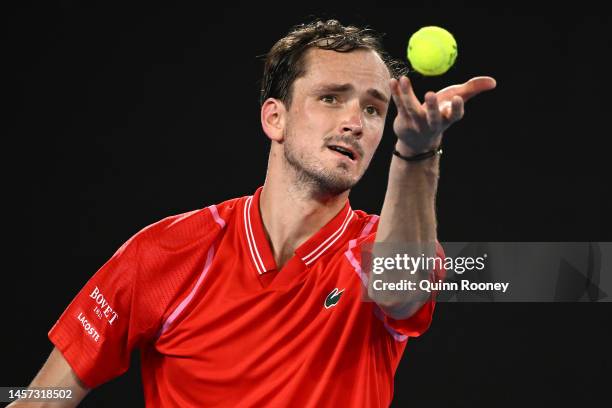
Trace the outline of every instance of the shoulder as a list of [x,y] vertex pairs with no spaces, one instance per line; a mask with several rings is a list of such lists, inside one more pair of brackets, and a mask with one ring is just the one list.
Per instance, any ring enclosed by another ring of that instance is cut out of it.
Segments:
[[239,213],[238,208],[247,197],[239,197],[194,210],[169,216],[148,225],[140,230],[125,243],[124,247],[128,246],[137,247],[141,250],[162,249],[168,250],[182,248],[194,244],[206,242],[211,240],[224,230],[225,226]]
[[[156,293],[162,309],[182,293],[182,288],[186,287],[198,277],[202,270],[202,265],[210,249],[223,237],[232,221],[240,213],[241,201],[247,197],[241,197],[198,209],[166,217],[143,228],[125,242],[112,258],[110,265],[130,274],[123,277],[131,276],[131,281],[138,289],[139,294],[148,293]],[[149,295],[142,295],[145,299]]]

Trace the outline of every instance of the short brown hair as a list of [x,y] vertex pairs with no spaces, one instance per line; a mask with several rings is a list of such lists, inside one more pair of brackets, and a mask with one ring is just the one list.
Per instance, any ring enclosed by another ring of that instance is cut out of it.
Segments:
[[369,49],[378,53],[388,68],[391,76],[396,78],[407,73],[407,66],[403,62],[390,58],[382,46],[381,35],[371,29],[352,26],[343,26],[339,21],[331,19],[326,21],[317,20],[310,23],[297,25],[284,37],[278,41],[265,56],[265,63],[260,95],[260,104],[270,97],[281,100],[288,108],[291,103],[292,84],[295,80],[305,74],[305,65],[303,56],[308,49],[313,47],[340,52],[347,52],[357,49]]

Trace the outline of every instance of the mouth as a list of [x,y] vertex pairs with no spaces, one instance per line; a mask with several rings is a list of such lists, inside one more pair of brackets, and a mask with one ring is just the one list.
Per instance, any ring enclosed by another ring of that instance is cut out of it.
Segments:
[[334,145],[329,145],[331,146],[327,146],[330,150],[334,151],[343,155],[347,157],[351,160],[353,161],[358,157],[355,151],[348,147],[344,146]]

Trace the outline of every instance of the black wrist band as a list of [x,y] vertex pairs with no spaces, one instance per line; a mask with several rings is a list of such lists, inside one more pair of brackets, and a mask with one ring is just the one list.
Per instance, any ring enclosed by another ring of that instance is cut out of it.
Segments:
[[404,160],[409,162],[422,160],[438,155],[442,155],[443,151],[441,146],[440,145],[437,149],[412,156],[405,156],[401,154],[395,149],[394,148],[393,155],[394,155]]

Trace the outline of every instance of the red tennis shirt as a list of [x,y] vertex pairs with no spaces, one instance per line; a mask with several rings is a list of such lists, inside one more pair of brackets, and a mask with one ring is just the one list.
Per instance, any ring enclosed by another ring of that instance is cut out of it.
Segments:
[[140,348],[143,385],[147,407],[259,407],[263,406],[328,407],[388,407],[393,397],[393,377],[409,337],[419,336],[430,326],[435,301],[430,301],[409,319],[397,320],[387,317],[375,303],[362,301],[363,275],[360,265],[359,243],[374,240],[378,217],[351,208],[348,202],[332,220],[297,249],[293,257],[279,271],[265,233],[259,210],[260,187],[254,195],[231,200],[187,213],[166,218],[145,228],[127,241],[89,281],[70,304],[50,331],[49,337],[85,385],[93,388],[125,372],[128,367],[132,350]]

